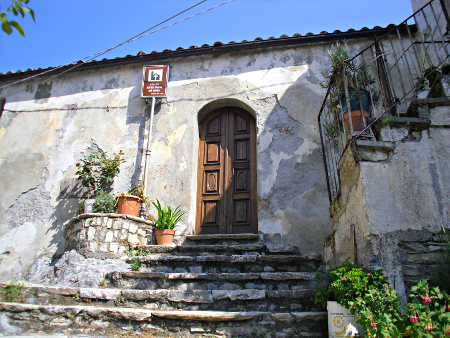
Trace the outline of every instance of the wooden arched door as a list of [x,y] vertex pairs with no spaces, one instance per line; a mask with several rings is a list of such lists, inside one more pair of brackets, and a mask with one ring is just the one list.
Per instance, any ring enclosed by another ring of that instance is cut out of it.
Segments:
[[200,126],[197,207],[196,234],[222,234],[257,233],[256,169],[256,122],[254,117],[243,109],[235,107],[224,107],[210,113],[201,121]]

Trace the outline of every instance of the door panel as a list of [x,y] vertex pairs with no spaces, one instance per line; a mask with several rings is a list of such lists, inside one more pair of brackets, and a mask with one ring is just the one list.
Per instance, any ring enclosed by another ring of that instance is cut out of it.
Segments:
[[216,110],[204,118],[200,125],[198,188],[196,233],[200,234],[251,233],[257,233],[256,194],[256,125],[254,117],[242,109],[234,107],[227,107]]

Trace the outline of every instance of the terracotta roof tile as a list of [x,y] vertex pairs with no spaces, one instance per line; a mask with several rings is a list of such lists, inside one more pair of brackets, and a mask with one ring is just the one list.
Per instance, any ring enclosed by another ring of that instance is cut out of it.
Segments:
[[[260,37],[258,37],[252,41],[254,42],[261,41],[277,40],[280,39],[288,39],[290,38],[287,34],[282,34],[279,39],[272,36],[265,40]],[[311,32],[306,33],[305,36],[323,35],[330,34],[326,31],[323,31],[318,34],[315,34]],[[157,51],[153,51],[149,54],[156,54],[168,52],[172,52],[172,49],[165,49],[161,52]],[[29,67],[25,72],[19,69],[16,73],[22,73],[35,71],[36,70]],[[214,47],[224,46],[225,44],[220,41],[214,43]],[[117,57],[113,59],[119,59],[134,57],[134,56],[129,54],[124,57]],[[137,56],[147,55],[144,51],[139,51],[136,55]],[[0,76],[3,75],[14,74],[14,71],[9,71],[5,74],[0,72]],[[386,29],[391,29],[397,26],[393,24],[391,24],[386,27]],[[293,38],[302,37],[302,35],[298,33],[293,34]],[[207,44],[203,44],[200,48],[207,48],[212,46]],[[198,46],[192,45],[189,48],[190,50],[199,48]],[[227,45],[232,45],[238,43],[235,41],[230,41]],[[181,47],[179,47],[175,50],[180,51],[188,50]],[[346,32],[356,32],[356,29],[351,28]],[[384,29],[379,26],[374,26],[373,30],[380,29]],[[364,27],[359,30],[362,31],[366,31],[371,29]],[[245,44],[250,42],[247,40],[243,40],[239,43]],[[339,29],[332,32],[335,33],[343,33]],[[87,63],[84,61],[80,60],[76,64]],[[104,58],[100,61],[108,61],[112,59]],[[36,69],[38,72],[39,71],[44,69],[40,67]],[[49,70],[55,67],[49,67],[44,70]],[[93,60],[90,62],[100,62],[97,60]]]

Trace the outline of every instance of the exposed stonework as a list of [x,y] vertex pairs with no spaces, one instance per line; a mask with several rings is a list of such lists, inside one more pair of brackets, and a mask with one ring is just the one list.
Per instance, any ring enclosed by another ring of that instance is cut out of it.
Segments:
[[65,251],[74,249],[87,258],[119,258],[124,255],[128,246],[134,246],[151,244],[155,244],[154,233],[154,222],[127,215],[115,214],[82,214],[74,219],[66,229],[65,236],[66,244]]

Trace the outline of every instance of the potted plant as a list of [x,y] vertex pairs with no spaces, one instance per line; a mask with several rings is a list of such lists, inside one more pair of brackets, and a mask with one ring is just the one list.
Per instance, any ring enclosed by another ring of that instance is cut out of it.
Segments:
[[[368,65],[363,62],[358,65],[356,61],[348,62],[349,58],[346,41],[341,44],[337,43],[332,45],[328,52],[331,62],[331,67],[321,73],[325,80],[319,84],[324,88],[329,90],[326,105],[334,115],[333,124],[337,125],[328,125],[328,129],[334,133],[339,132],[338,137],[343,130],[340,125],[343,119],[346,133],[350,134],[350,128],[349,115],[347,105],[347,91],[350,104],[350,108],[352,120],[353,132],[357,133],[363,130],[368,125],[368,121],[371,103],[379,101],[379,94],[371,88],[375,85],[375,80],[369,73]],[[338,115],[342,112],[342,118]],[[332,135],[335,139],[337,135]],[[344,87],[347,83],[347,88]]]
[[145,193],[145,189],[144,185],[136,183],[136,186],[132,188],[126,193],[119,194],[117,198],[118,214],[125,214],[134,216],[138,216],[141,204],[143,201],[148,208],[150,199]]
[[156,207],[158,216],[155,222],[156,229],[155,231],[156,241],[158,245],[172,245],[173,239],[175,232],[174,227],[180,222],[181,218],[187,211],[180,209],[180,205],[174,209],[166,204],[163,208],[157,198],[156,203],[152,201],[152,204]]
[[121,149],[118,154],[114,153],[111,159],[106,152],[102,150],[97,146],[93,142],[86,150],[82,150],[81,153],[86,155],[76,165],[78,169],[76,173],[82,185],[88,189],[88,198],[85,202],[85,212],[92,212],[92,206],[95,200],[90,198],[95,195],[98,189],[105,188],[106,185],[111,183],[120,172],[120,164],[124,162],[123,153]]
[[[355,323],[362,325],[366,337],[402,337],[402,326],[404,321],[400,313],[400,299],[397,295],[395,290],[391,288],[381,270],[366,271],[352,263],[347,263],[326,272],[322,268],[317,271],[312,285],[316,290],[316,302],[328,307],[329,315],[328,319],[330,337],[343,336],[348,332],[353,336],[364,333]],[[336,309],[334,305],[339,305],[343,307]],[[353,317],[349,316],[349,310]]]

